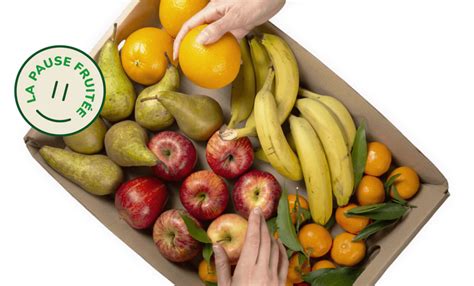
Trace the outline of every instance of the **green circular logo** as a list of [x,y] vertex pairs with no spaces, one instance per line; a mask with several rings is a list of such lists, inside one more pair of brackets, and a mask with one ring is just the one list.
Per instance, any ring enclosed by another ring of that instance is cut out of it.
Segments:
[[30,126],[43,133],[55,136],[63,136],[77,133],[88,127],[99,115],[103,106],[105,98],[105,81],[100,69],[94,60],[86,53],[74,47],[59,45],[47,47],[36,52],[27,59],[18,72],[15,84],[15,100],[20,113]]

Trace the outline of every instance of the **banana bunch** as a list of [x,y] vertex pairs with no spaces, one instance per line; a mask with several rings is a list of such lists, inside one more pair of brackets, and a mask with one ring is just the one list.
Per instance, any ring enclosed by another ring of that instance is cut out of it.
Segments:
[[356,132],[356,127],[354,122],[349,112],[345,106],[338,100],[334,97],[321,95],[302,88],[299,89],[299,94],[301,97],[310,98],[319,101],[329,108],[335,117],[339,122],[343,128],[348,150],[352,150],[352,146],[355,138]]
[[248,118],[252,111],[256,92],[256,79],[253,65],[247,40],[245,38],[240,41],[240,43],[242,58],[242,64],[237,77],[232,86],[231,93],[231,117],[227,127],[234,128],[239,123]]
[[254,106],[254,113],[258,137],[263,151],[270,164],[281,174],[291,180],[297,181],[302,179],[302,172],[298,158],[288,143],[283,132],[278,115],[277,105],[273,94],[270,89],[273,83],[274,76],[274,72],[270,69],[263,87],[256,96]]
[[289,120],[292,137],[294,138],[296,150],[299,158],[306,186],[308,201],[312,218],[317,223],[324,225],[328,222],[332,214],[332,189],[330,171],[325,152],[318,136],[308,121],[304,118],[294,116],[290,115]]
[[[293,108],[298,94],[299,82],[299,71],[295,56],[286,42],[279,37],[271,34],[264,34],[260,43],[254,38],[250,43],[251,54],[254,66],[257,90],[261,87],[262,77],[268,73],[268,67],[273,66],[275,77],[274,96],[277,107],[277,118],[280,125],[287,119]],[[232,140],[243,137],[256,135],[256,117],[253,112],[248,119],[244,128],[236,129],[229,128],[221,133],[222,140]]]
[[297,99],[296,106],[301,113],[302,117],[306,119],[311,125],[319,137],[325,152],[328,162],[331,176],[332,190],[339,206],[345,205],[348,203],[354,187],[354,175],[351,155],[345,133],[341,125],[337,116],[327,107],[320,101],[309,98]]

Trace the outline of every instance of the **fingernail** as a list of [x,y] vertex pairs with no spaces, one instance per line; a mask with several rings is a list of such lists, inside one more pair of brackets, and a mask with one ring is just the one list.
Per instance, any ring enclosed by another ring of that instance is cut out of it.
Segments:
[[253,208],[255,209],[253,210],[255,214],[260,215],[261,213],[261,211],[260,207],[255,207],[257,208]]
[[212,247],[214,252],[219,250],[219,246],[216,244],[215,243]]
[[205,44],[208,40],[209,39],[209,35],[204,31],[200,33],[196,39],[197,43],[201,44],[201,45]]

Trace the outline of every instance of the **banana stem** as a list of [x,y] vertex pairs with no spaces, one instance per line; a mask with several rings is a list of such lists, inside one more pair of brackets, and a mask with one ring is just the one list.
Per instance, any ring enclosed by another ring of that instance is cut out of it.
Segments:
[[235,129],[227,129],[221,132],[220,132],[219,136],[220,136],[222,140],[227,141],[237,140],[237,139],[249,136],[257,136],[255,127],[243,127],[245,128]]
[[263,86],[261,90],[263,90],[270,91],[272,86],[275,74],[273,67],[270,67],[268,71],[268,73]]

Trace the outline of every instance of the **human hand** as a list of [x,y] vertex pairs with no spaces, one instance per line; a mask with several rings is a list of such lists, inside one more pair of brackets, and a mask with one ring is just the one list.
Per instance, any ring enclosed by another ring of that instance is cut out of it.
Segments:
[[220,39],[225,33],[230,32],[239,40],[247,34],[256,26],[263,24],[278,12],[285,4],[285,0],[211,0],[206,7],[184,23],[174,42],[174,50],[173,57],[176,61],[181,42],[185,35],[193,28],[205,23],[209,24],[200,34],[196,40],[203,45],[211,44]]
[[220,245],[216,244],[213,247],[218,281],[218,286],[284,286],[286,281],[288,266],[288,260],[285,248],[279,240],[275,240],[270,234],[266,223],[260,209],[256,208],[250,214],[245,242],[233,276],[231,276],[231,267],[225,251]]

